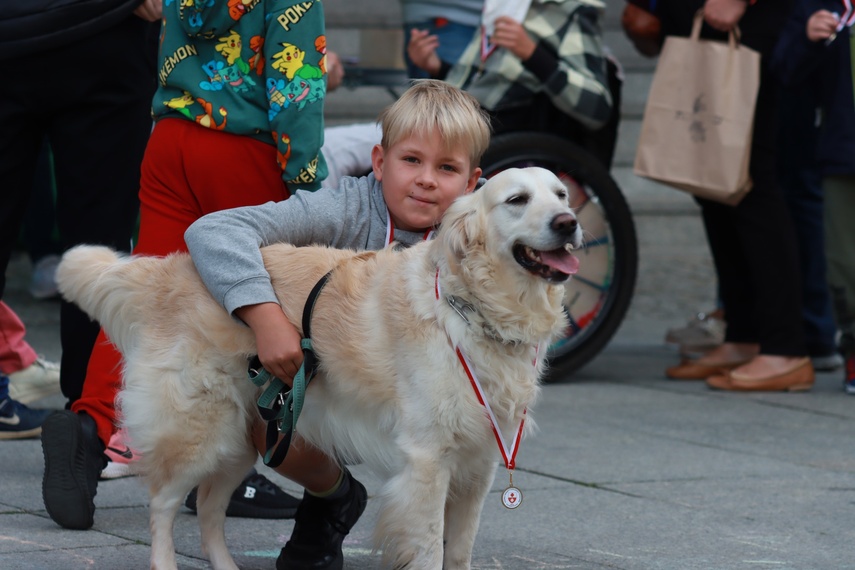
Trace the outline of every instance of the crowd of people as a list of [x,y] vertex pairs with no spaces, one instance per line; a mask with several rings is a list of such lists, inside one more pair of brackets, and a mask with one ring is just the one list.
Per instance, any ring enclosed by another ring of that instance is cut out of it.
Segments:
[[[5,272],[49,151],[59,251],[81,243],[98,243],[141,256],[190,250],[207,285],[226,310],[254,330],[261,364],[284,381],[293,378],[302,360],[298,333],[285,319],[259,261],[258,246],[273,241],[381,248],[389,229],[404,244],[414,243],[435,225],[452,199],[475,188],[491,133],[533,128],[571,137],[609,167],[613,161],[620,111],[621,71],[602,40],[602,0],[536,0],[521,2],[402,0],[404,57],[414,85],[352,144],[357,164],[342,170],[335,162],[340,151],[324,144],[324,97],[342,82],[343,67],[327,42],[322,3],[303,2],[298,10],[265,0],[246,5],[217,0],[189,5],[151,0],[112,0],[109,14],[93,18],[87,0],[78,1],[67,33],[54,33],[47,2],[31,3],[33,40],[12,41],[4,56],[22,58],[21,77],[0,96],[0,176],[6,189],[0,196],[0,299],[6,286]],[[737,207],[697,198],[718,281],[716,309],[669,333],[668,340],[681,345],[681,362],[665,371],[669,379],[705,381],[712,389],[746,391],[810,390],[816,370],[845,369],[845,391],[855,395],[855,227],[848,220],[855,211],[855,107],[850,29],[855,13],[836,0],[657,0],[632,0],[658,17],[664,35],[688,36],[696,11],[704,10],[704,38],[721,39],[738,25],[743,44],[762,53],[761,84],[751,146],[752,190]],[[60,301],[62,358],[58,365],[44,360],[26,341],[24,323],[0,300],[0,419],[0,440],[41,436],[46,461],[43,489],[47,514],[64,528],[85,529],[93,526],[98,479],[133,474],[133,451],[125,440],[115,399],[121,384],[121,356],[101,330],[73,305]],[[276,563],[281,568],[331,568],[342,561],[341,541],[364,509],[365,488],[332,458],[298,444],[278,471],[307,489],[302,499],[290,496],[253,469],[234,493],[228,515],[296,519],[294,531]],[[410,212],[398,198],[412,185],[441,197],[428,217]],[[34,296],[55,297],[50,277],[58,251],[49,250],[32,287]],[[86,75],[53,64],[69,48],[98,62]],[[39,79],[48,68],[66,87],[62,105],[54,105]],[[28,405],[61,391],[68,403],[65,410],[31,409]],[[353,236],[337,232],[345,220]],[[186,503],[195,509],[195,490]],[[364,219],[377,206],[384,212]]]

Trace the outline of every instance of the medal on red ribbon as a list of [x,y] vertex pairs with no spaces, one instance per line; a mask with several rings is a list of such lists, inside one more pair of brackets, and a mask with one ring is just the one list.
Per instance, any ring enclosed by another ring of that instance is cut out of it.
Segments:
[[[502,433],[498,426],[498,422],[495,416],[478,379],[468,359],[459,347],[455,346],[455,351],[480,404],[486,409],[496,441],[509,474],[509,486],[502,492],[502,504],[509,509],[515,509],[519,507],[522,501],[522,492],[513,483],[513,471],[515,467],[515,461],[524,426],[526,412],[524,408],[522,417],[511,442],[511,447],[507,446]],[[437,302],[441,297],[439,279],[439,269],[437,268],[435,280],[435,291]],[[538,347],[534,350],[537,354]]]

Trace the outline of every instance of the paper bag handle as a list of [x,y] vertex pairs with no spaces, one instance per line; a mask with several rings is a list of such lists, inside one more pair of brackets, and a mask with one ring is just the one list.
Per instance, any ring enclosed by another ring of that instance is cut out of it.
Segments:
[[[695,15],[690,39],[693,41],[699,41],[700,33],[703,21],[703,7],[697,11]],[[741,33],[737,25],[734,28],[730,30],[729,35],[728,42],[731,49],[738,49],[741,39]]]

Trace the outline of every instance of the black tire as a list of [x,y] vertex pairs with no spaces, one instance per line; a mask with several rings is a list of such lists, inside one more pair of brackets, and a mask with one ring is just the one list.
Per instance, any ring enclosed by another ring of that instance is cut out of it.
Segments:
[[572,204],[585,233],[585,246],[578,254],[581,262],[579,273],[568,282],[565,307],[571,323],[564,337],[549,347],[550,374],[544,379],[548,382],[561,379],[576,371],[596,356],[614,335],[628,310],[635,286],[638,261],[638,250],[635,228],[630,209],[621,191],[604,166],[592,155],[572,142],[553,135],[535,132],[518,132],[499,135],[494,138],[482,161],[484,176],[488,178],[505,169],[513,167],[539,166],[556,173],[570,187]]

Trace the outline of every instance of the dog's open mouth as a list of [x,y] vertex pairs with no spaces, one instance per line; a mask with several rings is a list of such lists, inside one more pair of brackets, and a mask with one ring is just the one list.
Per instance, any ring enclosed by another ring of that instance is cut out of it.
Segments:
[[564,247],[548,251],[537,250],[522,244],[516,244],[513,248],[513,253],[516,260],[526,270],[551,282],[563,282],[578,271],[580,261]]

